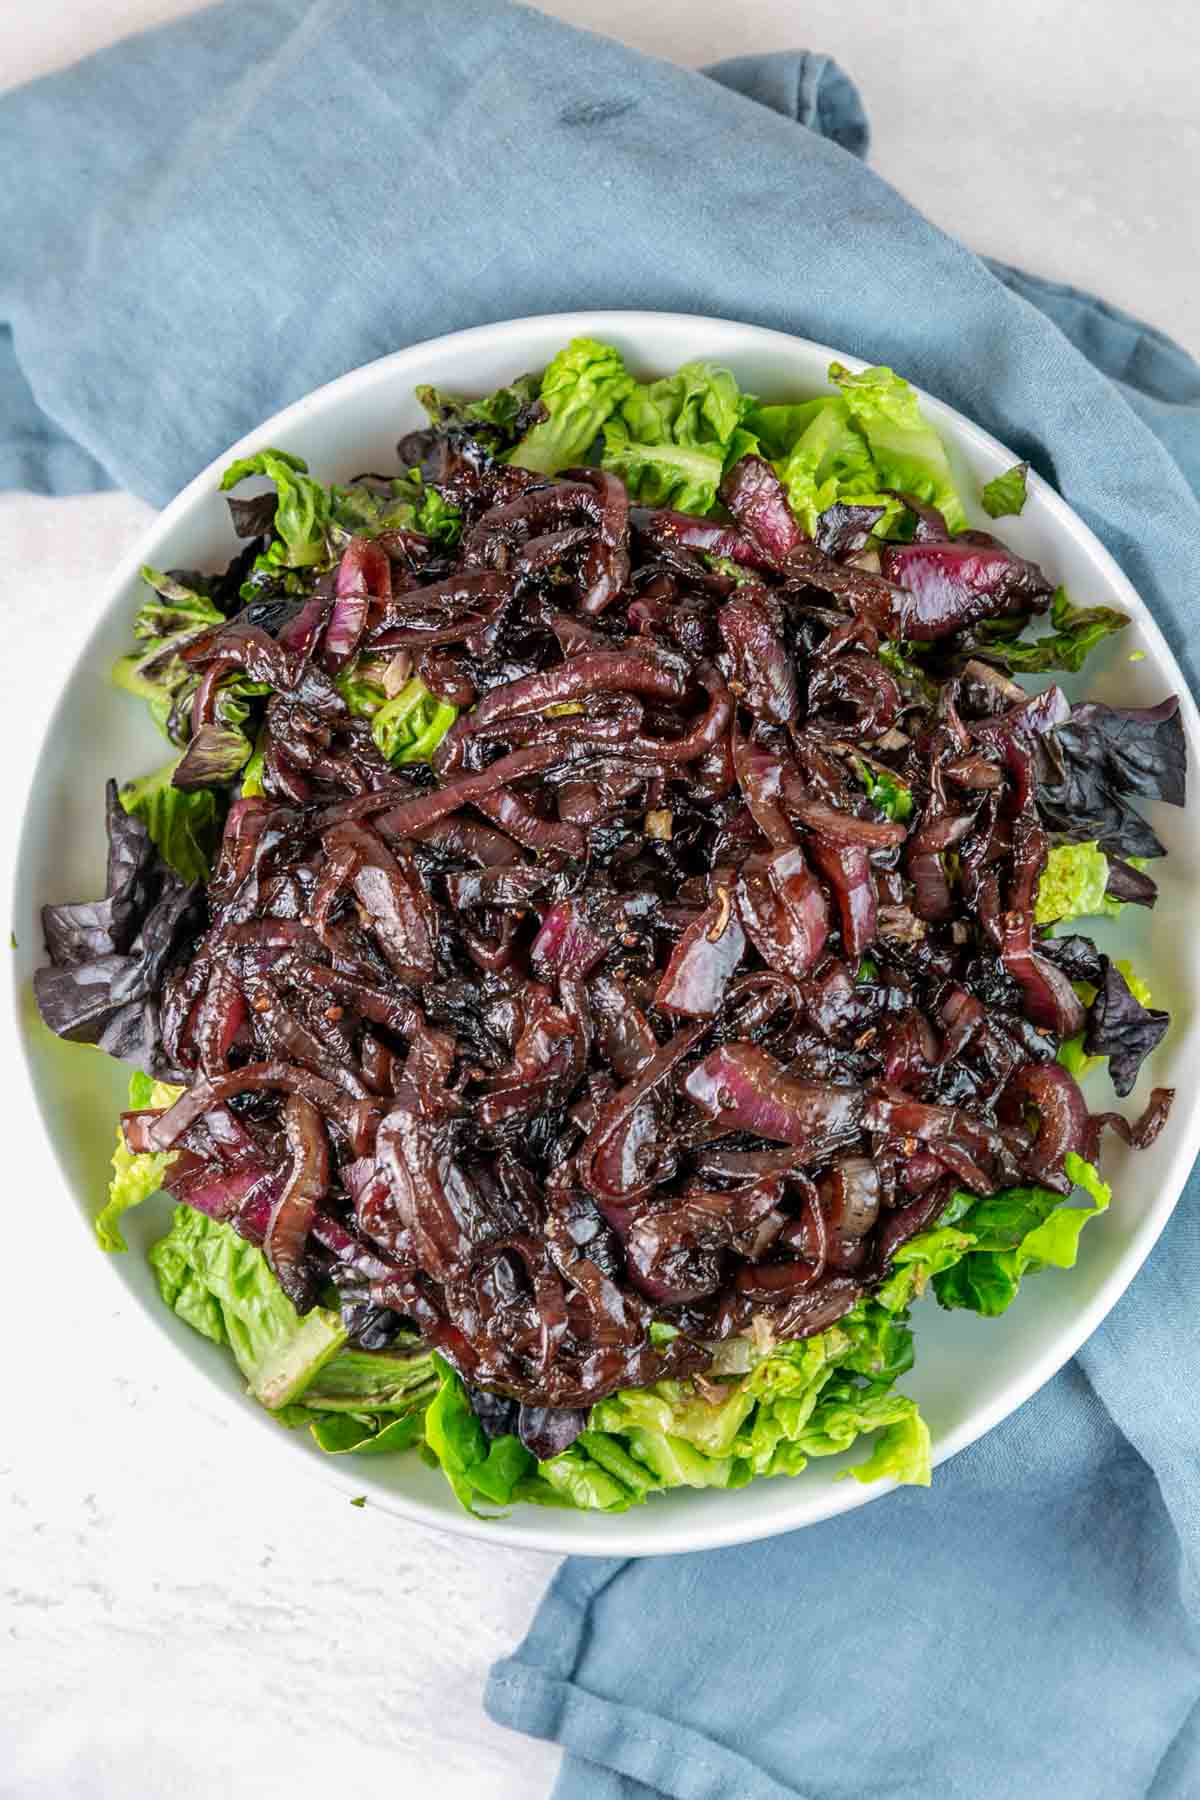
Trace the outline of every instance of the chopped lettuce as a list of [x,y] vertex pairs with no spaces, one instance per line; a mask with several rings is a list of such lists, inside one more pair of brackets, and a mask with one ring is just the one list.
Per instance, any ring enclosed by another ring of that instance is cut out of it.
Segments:
[[171,742],[185,745],[190,729],[187,715],[192,695],[200,677],[181,657],[182,649],[225,621],[224,616],[208,597],[146,564],[140,574],[152,595],[141,603],[133,621],[133,634],[139,648],[114,662],[111,673],[114,684],[146,702],[156,725]]
[[225,617],[211,599],[171,574],[161,572],[148,565],[143,565],[140,572],[142,580],[151,588],[154,598],[143,602],[135,616],[133,634],[136,640],[160,641],[181,631],[223,624]]
[[1035,900],[1035,920],[1038,925],[1061,923],[1089,916],[1111,916],[1119,910],[1119,903],[1107,900],[1108,860],[1095,841],[1055,846],[1050,849],[1039,883]]
[[187,882],[206,881],[220,834],[221,818],[216,796],[208,789],[185,791],[172,785],[172,779],[182,756],[146,776],[126,784],[118,792],[124,810],[142,821],[164,860]]
[[728,465],[756,446],[753,436],[742,428],[742,420],[754,404],[753,396],[743,395],[729,370],[704,361],[685,364],[674,375],[646,384],[637,384],[605,426],[602,466],[621,478],[635,501],[647,505],[704,514],[714,506],[720,481]]
[[744,421],[782,480],[792,510],[810,537],[816,534],[818,517],[836,502],[879,506],[883,512],[874,529],[879,537],[901,536],[909,527],[909,513],[898,493],[905,493],[939,508],[952,532],[965,526],[966,518],[940,437],[922,416],[915,390],[888,368],[876,367],[854,374],[835,361],[828,374],[839,393],[799,404],[754,407]]
[[413,468],[405,475],[391,479],[386,485],[388,491],[381,492],[382,483],[330,487],[330,516],[332,523],[347,534],[370,537],[384,531],[403,529],[430,537],[444,548],[453,548],[461,538],[462,518],[460,509],[424,482],[419,469]]
[[[123,1214],[162,1189],[162,1177],[178,1152],[134,1153],[128,1150],[120,1124],[118,1124],[116,1145],[111,1161],[112,1170],[106,1203],[95,1220],[94,1230],[101,1249],[108,1253],[126,1252],[128,1248],[119,1223]],[[138,1070],[130,1077],[129,1109],[162,1108],[171,1105],[183,1090],[179,1087],[155,1081]]]
[[942,440],[921,413],[917,394],[910,384],[887,367],[870,367],[855,374],[836,362],[830,366],[829,377],[844,397],[850,418],[866,439],[879,488],[904,493],[939,510],[951,532],[961,530],[967,523]]
[[306,460],[288,452],[272,448],[236,460],[225,469],[219,486],[225,492],[252,476],[263,476],[273,481],[276,489],[275,538],[265,556],[270,569],[294,569],[324,564],[329,558],[330,495],[326,489],[308,475]]
[[1011,621],[982,622],[977,629],[981,641],[975,648],[987,660],[1012,672],[1031,673],[1059,670],[1078,673],[1092,649],[1106,638],[1124,629],[1130,623],[1128,615],[1107,607],[1079,608],[1072,604],[1061,585],[1053,595],[1051,605],[1051,632],[1030,640],[1011,636]]
[[243,768],[240,791],[242,798],[255,797],[264,794],[263,773],[265,761],[265,728],[260,730],[253,753]]
[[432,1359],[440,1385],[424,1416],[424,1438],[429,1451],[467,1512],[477,1513],[479,1499],[504,1507],[516,1497],[519,1484],[535,1475],[536,1460],[515,1435],[508,1434],[489,1441],[471,1406],[464,1384],[443,1358],[435,1353]]
[[881,506],[885,512],[876,529],[881,535],[905,510],[895,497],[879,491],[881,485],[866,438],[853,421],[847,402],[838,395],[791,406],[771,406],[754,409],[747,417],[747,429],[754,433],[783,483],[791,510],[810,537],[816,534],[818,516],[837,501]]
[[961,1230],[972,1238],[971,1248],[958,1262],[934,1275],[934,1289],[940,1303],[947,1308],[965,1308],[992,1317],[1006,1311],[1016,1296],[1023,1276],[1046,1266],[1070,1269],[1076,1262],[1080,1234],[1087,1221],[1108,1209],[1112,1193],[1091,1164],[1068,1152],[1066,1168],[1073,1181],[1089,1196],[1090,1205],[1076,1206],[1045,1189],[1036,1186],[1012,1188],[973,1202],[961,1217]]
[[869,765],[860,758],[854,758],[855,771],[873,803],[891,820],[903,822],[911,818],[913,807],[912,790],[890,771]]
[[520,433],[522,423],[536,406],[541,393],[542,377],[536,373],[528,373],[482,398],[471,400],[446,393],[431,386],[417,387],[416,396],[434,424],[443,427],[489,427],[510,445]]
[[390,697],[357,663],[351,663],[338,677],[337,684],[353,715],[370,720],[372,736],[381,753],[396,766],[428,761],[457,717],[457,708],[436,698],[418,677],[412,676],[397,695]]
[[213,1341],[230,1347],[254,1397],[272,1411],[295,1401],[317,1373],[346,1343],[346,1331],[339,1314],[319,1306],[301,1318],[281,1289],[262,1252],[231,1228],[181,1204],[176,1207],[171,1228],[148,1252],[163,1300],[177,1315]]
[[1021,514],[1027,495],[1028,462],[1021,461],[984,485],[981,491],[981,503],[985,511],[993,518]]
[[508,454],[508,460],[525,468],[549,474],[583,461],[601,430],[635,385],[615,347],[579,337],[556,355],[544,371],[539,398],[547,416],[532,426]]
[[329,1454],[380,1455],[414,1447],[421,1442],[425,1410],[440,1386],[431,1354],[417,1350],[404,1351],[399,1342],[388,1351],[368,1351],[347,1347],[322,1364],[297,1401],[279,1410],[275,1416],[291,1428],[307,1427],[318,1447]]

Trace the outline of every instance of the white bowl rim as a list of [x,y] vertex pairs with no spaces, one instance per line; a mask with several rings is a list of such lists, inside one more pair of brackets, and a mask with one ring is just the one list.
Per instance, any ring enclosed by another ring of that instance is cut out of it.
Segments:
[[[200,471],[153,520],[106,580],[92,625],[71,666],[72,673],[85,663],[95,637],[122,593],[200,497],[209,495],[229,461],[279,441],[314,412],[341,405],[381,380],[392,380],[431,355],[486,341],[500,350],[511,344],[517,366],[521,341],[532,329],[554,327],[563,340],[672,325],[705,331],[712,358],[744,352],[748,346],[800,348],[859,371],[868,365],[863,358],[800,335],[701,314],[612,308],[537,315],[482,324],[421,341],[355,368],[323,384],[253,428]],[[556,1532],[551,1511],[544,1527],[511,1528],[506,1518],[453,1517],[421,1501],[385,1489],[371,1504],[422,1526],[527,1550],[614,1558],[683,1553],[749,1542],[814,1525],[885,1497],[898,1485],[891,1479],[864,1485],[851,1481],[828,1483],[823,1501],[803,1518],[719,1521],[712,1510],[697,1504],[683,1525],[654,1526],[652,1508],[619,1515],[598,1515],[595,1544]],[[1125,1251],[1089,1303],[1072,1311],[1049,1348],[1024,1363],[990,1404],[981,1404],[956,1428],[939,1437],[932,1462],[938,1467],[997,1426],[1057,1373],[1105,1319],[1137,1274],[1174,1210],[1200,1148],[1200,1108],[1192,1108],[1180,1132],[1157,1201],[1144,1215]],[[1056,490],[1031,471],[1028,484],[1054,516],[1056,529],[1077,542],[1102,567],[1175,680],[1188,737],[1200,741],[1200,710],[1156,619],[1109,551]],[[914,383],[925,412],[954,437],[1010,465],[1019,460],[1000,441],[961,413]],[[12,1003],[25,1072],[41,1127],[68,1192],[73,1185],[43,1111],[20,1015],[21,989],[13,980]],[[355,1497],[369,1481],[339,1457],[320,1462],[293,1444],[293,1457],[314,1475]],[[25,801],[15,863],[18,882],[37,805],[36,779]],[[169,1346],[212,1402],[213,1383],[163,1329],[154,1338]],[[55,704],[41,741],[54,734],[66,697]],[[257,1426],[256,1408],[227,1409]],[[296,1434],[279,1430],[274,1441],[287,1447]]]

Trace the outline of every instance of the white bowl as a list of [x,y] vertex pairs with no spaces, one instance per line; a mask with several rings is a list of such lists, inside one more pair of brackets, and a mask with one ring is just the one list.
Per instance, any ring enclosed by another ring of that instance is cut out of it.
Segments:
[[[109,686],[108,667],[128,646],[141,565],[220,567],[237,547],[217,480],[228,460],[271,444],[301,453],[321,479],[344,479],[361,469],[394,467],[396,438],[423,421],[412,391],[418,382],[479,394],[544,363],[570,337],[585,334],[615,342],[638,375],[661,374],[694,357],[729,365],[745,388],[771,400],[802,398],[824,390],[830,359],[863,366],[840,351],[758,327],[672,314],[603,312],[551,316],[480,327],[413,347],[348,374],[288,408],[225,452],[169,505],[110,580],[105,612],[81,651],[46,736],[24,822],[16,886],[16,996],[25,1050],[41,1117],[87,1231],[100,1203],[129,1069],[52,1037],[38,1022],[28,984],[41,950],[40,904],[96,896],[103,890],[102,780],[136,776],[163,762],[164,746],[142,706]],[[1182,1098],[1156,1145],[1136,1156],[1108,1137],[1105,1163],[1116,1193],[1110,1213],[1084,1233],[1078,1267],[1030,1279],[1010,1312],[998,1320],[942,1313],[930,1299],[916,1309],[916,1367],[901,1385],[919,1401],[932,1433],[935,1461],[942,1462],[1004,1419],[1065,1363],[1120,1297],[1162,1230],[1200,1147],[1200,1112],[1187,1104],[1200,1072],[1200,1037],[1193,1021],[1200,963],[1194,927],[1198,845],[1197,812],[1156,806],[1150,814],[1171,855],[1159,868],[1160,898],[1154,913],[1096,927],[1102,947],[1133,952],[1153,991],[1173,1009],[1173,1028],[1126,1107],[1135,1114],[1153,1082],[1178,1086]],[[411,1453],[389,1458],[328,1458],[303,1434],[274,1425],[245,1394],[233,1360],[170,1314],[159,1299],[144,1251],[164,1227],[167,1209],[149,1205],[125,1216],[130,1255],[96,1258],[96,1281],[117,1277],[159,1325],[182,1382],[185,1362],[227,1397],[229,1412],[258,1421],[284,1454],[382,1508],[429,1525],[538,1550],[620,1556],[704,1549],[792,1530],[869,1502],[890,1488],[834,1479],[849,1458],[814,1461],[800,1477],[756,1481],[736,1492],[675,1491],[619,1517],[519,1507],[498,1522],[478,1522],[461,1512],[442,1478]],[[1132,615],[1133,625],[1094,656],[1076,690],[1123,704],[1149,704],[1177,691],[1194,769],[1200,737],[1197,709],[1159,628],[1111,556],[1054,491],[1033,476],[1024,512],[998,527],[1006,542],[1037,561],[1080,602],[1116,605]],[[926,395],[923,402],[947,443],[973,523],[990,524],[973,503],[981,484],[1013,464],[1014,456],[964,417]],[[1114,1103],[1102,1071],[1091,1103]]]

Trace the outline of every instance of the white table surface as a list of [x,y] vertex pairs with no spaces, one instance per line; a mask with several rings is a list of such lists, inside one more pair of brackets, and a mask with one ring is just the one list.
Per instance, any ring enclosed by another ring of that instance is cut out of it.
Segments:
[[[220,1411],[182,1398],[158,1370],[150,1325],[128,1308],[61,1194],[49,1157],[9,1114],[3,1404],[0,1408],[0,1795],[47,1800],[326,1800],[330,1792],[437,1794],[449,1800],[534,1800],[551,1789],[558,1753],[492,1727],[479,1704],[487,1664],[520,1636],[553,1565],[553,1560],[434,1535],[358,1508],[317,1484],[296,1487],[291,1465],[231,1441]],[[945,0],[864,10],[837,0],[739,0],[571,0],[545,9],[688,64],[757,49],[802,46],[830,51],[859,82],[875,129],[874,165],[932,217],[979,249],[1060,279],[1099,289],[1200,351],[1197,68],[1200,64],[1200,15],[1191,0],[1158,0],[1139,27],[1119,0],[1021,0],[980,8]],[[147,507],[125,495],[65,500],[0,495],[0,727],[10,814],[4,856],[50,699],[91,619],[101,579],[150,517]],[[134,30],[192,9],[188,0],[20,0],[0,8],[0,86],[30,79]]]

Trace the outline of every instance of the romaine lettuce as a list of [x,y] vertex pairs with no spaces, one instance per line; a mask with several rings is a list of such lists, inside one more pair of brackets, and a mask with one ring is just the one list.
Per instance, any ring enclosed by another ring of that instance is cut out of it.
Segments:
[[839,395],[792,406],[773,406],[754,409],[747,418],[747,429],[756,435],[783,483],[791,509],[809,536],[816,535],[818,516],[838,500],[883,506],[884,514],[877,529],[885,531],[890,520],[904,513],[902,503],[879,490],[881,486],[866,438],[853,422],[848,405]]
[[1080,1234],[1087,1221],[1108,1209],[1112,1193],[1094,1167],[1073,1153],[1067,1153],[1066,1168],[1073,1181],[1087,1193],[1091,1204],[1079,1207],[1063,1201],[1061,1196],[1036,1186],[1012,1188],[973,1202],[961,1217],[961,1230],[972,1239],[971,1248],[958,1262],[934,1275],[934,1289],[940,1303],[947,1308],[965,1308],[989,1316],[998,1316],[1013,1303],[1024,1275],[1046,1266],[1069,1268],[1075,1265]]
[[391,697],[356,664],[352,663],[337,677],[337,685],[353,715],[369,719],[373,739],[382,754],[397,766],[429,760],[457,717],[458,709],[437,699],[417,676],[411,677],[397,695]]
[[551,360],[543,375],[539,398],[548,415],[532,427],[508,454],[507,460],[529,469],[550,474],[583,461],[602,428],[634,387],[633,377],[627,371],[619,352],[612,346],[577,337]]
[[388,1351],[370,1351],[346,1347],[320,1366],[298,1400],[275,1413],[289,1428],[307,1427],[318,1446],[328,1454],[385,1454],[416,1446],[422,1439],[424,1412],[439,1388],[439,1378],[430,1353],[406,1349],[400,1340]]
[[1109,865],[1107,857],[1094,841],[1054,846],[1049,850],[1035,898],[1035,922],[1039,925],[1062,923],[1088,916],[1115,916],[1121,905],[1106,898]]
[[380,485],[353,484],[347,487],[330,486],[330,517],[333,524],[348,534],[371,537],[383,531],[403,529],[431,537],[445,549],[453,548],[461,538],[462,518],[460,509],[424,482],[419,469],[413,468],[405,475],[391,479],[386,485],[388,491],[380,492]]
[[[101,1249],[109,1253],[127,1252],[128,1247],[119,1224],[122,1215],[161,1189],[163,1176],[178,1152],[134,1153],[128,1150],[120,1124],[118,1124],[116,1145],[111,1161],[112,1170],[106,1203],[95,1220],[94,1229]],[[138,1070],[130,1078],[129,1103],[131,1110],[168,1107],[184,1091],[179,1087],[155,1081]]]
[[1128,615],[1107,607],[1079,608],[1070,601],[1061,585],[1054,593],[1051,603],[1051,632],[1028,640],[1012,634],[1012,620],[983,621],[977,629],[981,640],[980,651],[987,660],[1012,672],[1035,673],[1057,670],[1078,673],[1093,648],[1106,638],[1124,629],[1130,622]]
[[719,482],[730,463],[757,446],[754,437],[742,428],[742,420],[755,403],[752,396],[742,394],[730,370],[708,363],[694,362],[682,366],[674,375],[646,384],[636,385],[604,428],[603,467],[620,477],[635,500],[645,505],[705,514],[715,505]]
[[127,784],[118,791],[121,804],[128,813],[142,820],[161,856],[188,882],[206,881],[220,833],[221,819],[216,796],[209,788],[186,791],[172,786],[172,778],[182,758],[176,758],[148,775]]
[[837,501],[883,508],[874,530],[877,537],[901,536],[908,527],[909,512],[897,495],[899,491],[939,508],[952,532],[965,526],[966,518],[940,437],[922,416],[915,391],[888,368],[876,367],[854,374],[834,362],[828,376],[841,392],[800,404],[755,407],[744,421],[783,482],[792,511],[810,536],[816,536],[818,517]]
[[912,790],[889,770],[873,767],[857,757],[853,759],[855,771],[873,803],[891,820],[905,822],[911,817],[913,808]]
[[433,1360],[440,1385],[425,1414],[423,1431],[427,1448],[467,1511],[477,1513],[477,1498],[502,1506],[514,1500],[518,1484],[534,1475],[537,1463],[529,1451],[511,1434],[488,1440],[470,1404],[464,1384],[443,1358],[435,1353]]
[[1029,466],[1027,462],[1020,462],[984,485],[981,491],[981,503],[985,511],[993,518],[1021,514],[1027,495],[1027,481]]
[[307,474],[307,461],[289,452],[271,448],[234,461],[224,471],[219,487],[225,492],[251,476],[260,475],[273,481],[276,489],[275,538],[266,554],[266,563],[273,569],[294,569],[320,565],[329,560],[330,493]]
[[915,499],[938,508],[951,532],[963,529],[967,522],[940,436],[922,415],[916,392],[907,381],[886,367],[870,367],[855,374],[836,361],[830,366],[829,378],[842,392],[851,419],[866,439],[879,488],[911,494]]
[[345,1344],[347,1334],[338,1313],[316,1306],[301,1319],[281,1289],[262,1252],[225,1225],[181,1204],[176,1208],[171,1229],[148,1252],[164,1300],[173,1311],[200,1332],[231,1349],[254,1397],[272,1411],[295,1401],[317,1373]]

